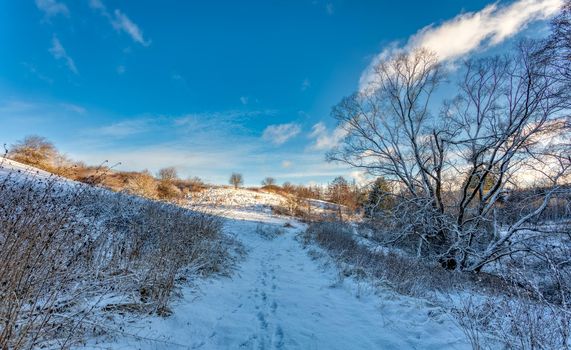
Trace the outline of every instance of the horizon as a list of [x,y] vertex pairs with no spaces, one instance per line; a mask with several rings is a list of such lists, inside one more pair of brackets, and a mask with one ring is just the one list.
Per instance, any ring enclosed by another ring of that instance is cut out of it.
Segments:
[[[343,97],[361,89],[369,82],[368,69],[375,60],[394,51],[426,46],[437,53],[441,61],[449,65],[452,78],[455,64],[470,57],[504,53],[519,39],[545,35],[549,20],[561,4],[559,0],[473,1],[445,0],[436,5],[419,1],[405,3],[326,1],[269,2],[255,1],[245,4],[227,1],[184,3],[166,1],[159,4],[104,0],[67,1],[59,0],[28,0],[1,4],[0,11],[0,143],[9,145],[31,134],[47,137],[63,153],[75,160],[97,165],[108,159],[110,164],[121,163],[118,170],[139,171],[147,169],[154,174],[162,167],[175,166],[182,177],[197,176],[212,184],[226,184],[232,172],[243,173],[246,186],[258,186],[265,177],[272,176],[280,183],[324,184],[339,176],[360,182],[367,181],[364,173],[325,160],[325,153],[339,143],[344,136],[329,112]],[[454,89],[452,83],[442,89]]]

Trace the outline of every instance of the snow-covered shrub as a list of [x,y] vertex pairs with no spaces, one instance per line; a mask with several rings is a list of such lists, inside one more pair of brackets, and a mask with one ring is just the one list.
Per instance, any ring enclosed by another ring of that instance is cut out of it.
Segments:
[[356,272],[361,276],[365,276],[383,282],[402,294],[418,296],[425,295],[436,290],[447,289],[455,285],[467,282],[467,278],[461,274],[445,270],[439,266],[422,261],[391,250],[374,250],[370,247],[357,241],[355,228],[349,224],[341,222],[317,222],[311,224],[303,235],[304,243],[315,242],[327,251],[336,261],[342,265],[347,275]]
[[259,223],[256,228],[256,233],[257,233],[264,238],[270,240],[274,239],[284,234],[284,230],[274,225]]
[[227,247],[221,237],[221,221],[216,217],[164,203],[63,180],[62,178],[0,169],[0,274],[0,349],[25,349],[48,345],[63,349],[78,341],[84,332],[102,330],[93,319],[102,314],[98,311],[118,312],[133,311],[165,315],[169,313],[168,306],[177,280],[199,275],[207,275],[224,271],[228,261]]
[[509,265],[510,273],[502,272],[501,277],[485,272],[476,273],[447,270],[427,260],[418,259],[410,256],[405,252],[369,244],[359,236],[356,228],[351,225],[337,222],[321,222],[311,224],[302,236],[305,244],[316,243],[326,251],[337,263],[343,275],[370,279],[381,282],[401,294],[426,298],[449,310],[467,337],[474,349],[571,349],[571,272],[568,267],[571,254],[562,243],[557,247],[552,246],[540,248],[537,244],[527,248],[533,250],[535,258],[522,260],[525,255],[511,257],[513,263]]

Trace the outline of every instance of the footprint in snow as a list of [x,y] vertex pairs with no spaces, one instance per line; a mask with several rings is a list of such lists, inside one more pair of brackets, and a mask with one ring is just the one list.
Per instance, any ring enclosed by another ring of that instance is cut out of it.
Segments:
[[261,328],[263,329],[267,329],[268,325],[268,324],[263,313],[261,312],[259,312],[257,316],[258,316],[258,320],[260,321]]
[[275,349],[281,349],[284,345],[284,334],[283,330],[280,325],[278,325],[275,332],[273,341]]

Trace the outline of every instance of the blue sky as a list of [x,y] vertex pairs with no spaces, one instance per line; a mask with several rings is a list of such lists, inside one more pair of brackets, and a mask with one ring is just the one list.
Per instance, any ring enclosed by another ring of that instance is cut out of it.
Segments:
[[407,1],[220,1],[20,0],[0,2],[0,143],[10,144],[28,134],[38,134],[46,137],[71,158],[97,164],[107,160],[121,163],[120,169],[155,171],[164,166],[176,166],[182,176],[199,176],[210,182],[226,183],[231,171],[243,172],[247,184],[257,185],[266,175],[296,183],[325,183],[337,175],[360,178],[358,174],[340,165],[325,162],[325,152],[337,143],[342,135],[329,115],[332,105],[367,82],[367,68],[376,58],[392,50],[428,45],[446,61],[453,62],[471,55],[502,50],[518,37],[542,29],[559,4],[559,0],[527,0],[491,2],[475,0]]

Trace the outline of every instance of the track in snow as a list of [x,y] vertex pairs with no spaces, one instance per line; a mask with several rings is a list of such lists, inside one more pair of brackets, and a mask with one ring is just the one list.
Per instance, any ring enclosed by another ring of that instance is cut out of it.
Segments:
[[[248,219],[262,220],[280,226],[286,221],[274,218],[267,214],[233,212],[233,219],[228,219],[226,230],[242,241],[248,250],[248,255],[232,278],[211,279],[199,283],[199,292],[184,289],[184,297],[173,305],[174,314],[167,318],[149,318],[138,321],[128,327],[127,332],[159,341],[128,337],[104,345],[98,344],[93,348],[131,349],[370,349],[469,349],[462,333],[445,315],[439,314],[438,310],[416,299],[400,297],[390,293],[377,296],[372,293],[358,299],[350,283],[335,284],[336,275],[333,269],[326,270],[308,256],[294,237],[302,224],[295,223],[298,228],[286,229],[286,234],[272,240],[263,239],[256,231],[257,222]],[[241,216],[247,220],[236,219]]]

